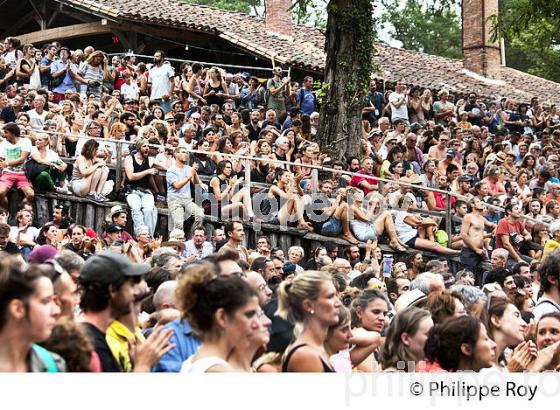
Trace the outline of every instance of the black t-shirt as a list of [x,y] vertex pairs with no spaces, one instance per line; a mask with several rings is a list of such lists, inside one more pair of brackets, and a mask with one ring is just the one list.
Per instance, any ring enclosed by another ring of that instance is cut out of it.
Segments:
[[4,121],[6,123],[15,122],[17,118],[16,114],[11,106],[8,106],[3,109],[2,110],[0,114],[0,121]]
[[481,126],[481,121],[484,113],[478,105],[469,103],[464,107],[464,111],[469,112],[471,112],[478,116],[475,118],[470,118],[469,116],[469,122],[474,125]]
[[106,334],[104,333],[95,326],[89,323],[84,323],[85,328],[97,354],[100,360],[103,373],[104,372],[122,372],[106,341]]
[[246,128],[249,132],[248,136],[250,141],[256,141],[259,139],[259,135],[261,130],[261,127],[258,126],[258,124],[255,126],[254,127],[252,123],[249,123],[246,127]]
[[0,247],[0,251],[4,251],[8,253],[13,255],[22,253],[21,252],[20,249],[15,243],[8,241],[5,247],[4,248]]

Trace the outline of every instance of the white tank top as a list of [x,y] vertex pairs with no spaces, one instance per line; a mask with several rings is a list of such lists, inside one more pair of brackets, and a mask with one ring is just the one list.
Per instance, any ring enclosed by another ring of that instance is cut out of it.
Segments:
[[187,359],[187,360],[183,362],[180,373],[193,373],[198,374],[207,372],[212,366],[219,365],[228,366],[228,363],[222,359],[218,357],[211,357],[203,358],[193,361],[193,355]]

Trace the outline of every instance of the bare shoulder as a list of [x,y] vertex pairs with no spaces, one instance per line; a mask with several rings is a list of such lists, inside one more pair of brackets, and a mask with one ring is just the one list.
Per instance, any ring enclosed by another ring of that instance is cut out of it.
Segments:
[[297,372],[322,372],[323,368],[320,355],[318,351],[312,347],[308,346],[302,346],[297,349],[291,356],[288,368],[290,371]]

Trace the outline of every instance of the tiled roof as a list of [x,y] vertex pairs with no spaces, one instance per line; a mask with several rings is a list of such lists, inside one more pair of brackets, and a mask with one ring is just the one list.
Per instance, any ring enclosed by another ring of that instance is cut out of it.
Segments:
[[435,90],[446,88],[450,91],[459,94],[474,92],[480,95],[496,98],[505,96],[521,101],[528,102],[532,96],[539,95],[541,102],[557,102],[560,98],[560,84],[550,81],[507,67],[501,67],[501,81],[491,81],[472,74],[463,69],[462,60],[452,59],[391,47],[381,44],[376,44],[377,54],[375,60],[380,69],[376,76],[391,82],[404,78],[406,82]]
[[[180,28],[214,34],[227,41],[262,57],[270,59],[274,57],[276,62],[318,72],[324,71],[325,55],[323,48],[325,37],[321,30],[300,26],[293,26],[293,41],[266,33],[264,18],[202,6],[193,5],[173,0],[57,0],[60,3],[77,7],[120,20],[154,24],[169,27]],[[506,96],[515,98],[520,101],[527,101],[534,95],[539,95],[542,101],[558,102],[560,94],[560,84],[539,78],[507,67],[501,67],[502,81],[496,82],[488,81],[464,71],[460,60],[446,58],[395,48],[382,44],[374,44],[377,51],[375,60],[381,69],[375,76],[391,82],[404,78],[406,82],[432,89],[446,88],[453,92],[460,94],[473,91],[483,96],[492,97]]]
[[227,11],[205,6],[192,5],[176,0],[55,0],[60,3],[101,14],[113,19],[187,29],[216,35],[228,41],[265,58],[272,59],[282,64],[301,67],[307,70],[322,71],[324,67],[325,55],[323,51],[324,35],[318,30],[301,26],[294,27],[294,41],[266,34],[264,18],[248,15],[243,13]]

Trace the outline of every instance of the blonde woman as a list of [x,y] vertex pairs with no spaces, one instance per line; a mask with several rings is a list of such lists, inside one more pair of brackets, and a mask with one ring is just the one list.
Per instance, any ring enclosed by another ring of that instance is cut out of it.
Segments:
[[291,283],[283,282],[280,286],[278,293],[279,303],[278,314],[285,319],[291,318],[303,328],[291,346],[287,350],[283,359],[282,372],[334,372],[329,359],[329,355],[325,348],[329,327],[339,324],[339,308],[341,304],[337,296],[337,292],[330,275],[326,272],[308,271],[296,275]]

